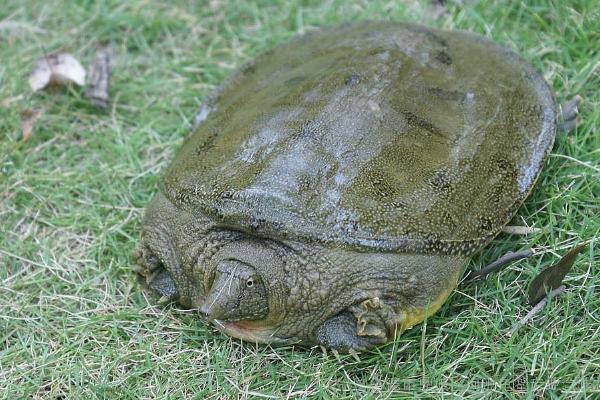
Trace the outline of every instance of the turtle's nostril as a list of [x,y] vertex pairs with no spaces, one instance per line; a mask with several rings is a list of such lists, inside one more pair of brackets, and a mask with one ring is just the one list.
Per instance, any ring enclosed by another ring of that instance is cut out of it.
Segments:
[[209,316],[210,311],[210,307],[208,304],[204,303],[199,309],[199,313],[204,317],[208,318]]

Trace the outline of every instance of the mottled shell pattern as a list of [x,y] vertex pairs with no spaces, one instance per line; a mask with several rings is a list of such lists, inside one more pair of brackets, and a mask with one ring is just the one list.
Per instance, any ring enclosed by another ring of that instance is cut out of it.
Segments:
[[186,210],[214,218],[220,225],[266,237],[319,242],[339,246],[376,250],[469,254],[491,240],[510,219],[534,183],[552,145],[556,131],[554,98],[544,79],[514,53],[482,37],[463,32],[440,31],[409,24],[365,22],[326,30],[299,38],[262,55],[239,70],[204,105],[199,126],[187,140],[163,179],[162,190],[171,201]]

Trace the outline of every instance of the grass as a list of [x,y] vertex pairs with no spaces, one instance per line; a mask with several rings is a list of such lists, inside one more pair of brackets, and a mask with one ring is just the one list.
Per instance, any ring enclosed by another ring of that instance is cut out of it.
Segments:
[[[92,399],[97,398],[194,398],[201,399],[268,398],[359,399],[390,398],[600,398],[600,315],[598,239],[600,228],[600,14],[596,0],[508,2],[469,1],[449,3],[446,13],[436,18],[426,4],[415,1],[311,1],[203,2],[138,0],[126,2],[2,0],[0,20],[0,398]],[[511,224],[535,226],[543,230],[526,237],[501,235],[472,261],[471,268],[479,268],[507,251],[535,247],[541,255],[519,262],[482,283],[461,286],[436,315],[387,346],[362,355],[361,359],[325,357],[319,350],[258,346],[233,340],[215,332],[176,306],[160,307],[140,293],[130,268],[144,207],[156,190],[157,178],[190,128],[190,120],[206,95],[238,65],[295,34],[347,20],[383,19],[420,21],[435,26],[479,32],[517,50],[543,73],[561,101],[580,93],[586,100],[581,109],[583,124],[569,137],[560,137],[536,188]],[[111,41],[116,57],[111,87],[112,105],[105,113],[91,108],[78,88],[31,94],[26,81],[35,60],[46,52],[63,49],[90,63],[97,41]],[[568,290],[511,339],[504,334],[529,309],[523,298],[530,279],[574,245],[585,240],[592,240],[566,279]],[[30,141],[21,141],[20,112],[35,108],[45,108]]]

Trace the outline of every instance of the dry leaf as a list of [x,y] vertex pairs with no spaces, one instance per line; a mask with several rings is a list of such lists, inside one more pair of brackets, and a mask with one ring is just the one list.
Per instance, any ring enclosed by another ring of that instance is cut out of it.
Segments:
[[536,316],[540,311],[544,309],[549,299],[556,297],[563,293],[566,287],[562,285],[548,293],[547,297],[542,298],[526,315],[526,316],[517,321],[506,334],[506,336],[510,337],[514,335],[522,326],[526,324]]
[[545,269],[536,276],[531,283],[528,292],[528,300],[530,305],[534,305],[541,301],[546,296],[547,292],[556,289],[561,286],[562,281],[571,268],[580,252],[587,246],[587,242],[572,249],[555,264]]
[[33,132],[33,128],[36,122],[41,116],[43,113],[43,109],[36,109],[32,110],[28,110],[24,111],[21,115],[22,140],[25,141],[29,140],[32,136]]
[[66,85],[72,83],[82,86],[85,84],[86,71],[75,57],[68,53],[61,52],[41,57],[36,63],[34,70],[29,78],[29,84],[34,92],[38,91],[52,84],[61,85]]
[[93,105],[104,108],[108,105],[109,95],[108,97],[109,79],[112,67],[111,64],[112,53],[109,45],[105,45],[98,48],[94,61],[91,66],[90,70],[86,95]]

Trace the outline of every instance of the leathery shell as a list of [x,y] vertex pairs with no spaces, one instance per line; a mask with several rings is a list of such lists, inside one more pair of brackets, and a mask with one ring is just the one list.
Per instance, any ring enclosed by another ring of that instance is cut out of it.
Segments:
[[506,224],[531,189],[553,144],[556,128],[554,98],[543,78],[513,52],[475,34],[437,30],[410,24],[365,22],[319,31],[296,39],[262,55],[241,68],[206,101],[201,114],[203,120],[185,142],[162,180],[162,190],[177,206],[213,218],[220,225],[266,237],[319,242],[372,250],[470,254],[486,243]]

